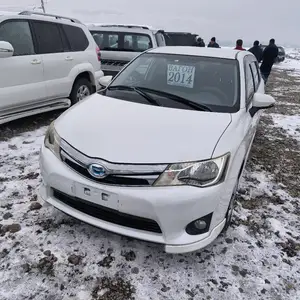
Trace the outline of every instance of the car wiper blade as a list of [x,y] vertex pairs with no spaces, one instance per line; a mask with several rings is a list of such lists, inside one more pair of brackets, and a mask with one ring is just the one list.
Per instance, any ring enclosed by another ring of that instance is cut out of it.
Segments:
[[156,106],[160,106],[160,105],[156,100],[141,89],[142,88],[132,86],[120,85],[116,85],[114,86],[110,86],[109,85],[108,90],[114,90],[112,89],[121,90],[134,91],[146,99],[151,104]]
[[195,109],[196,110],[203,111],[207,111],[212,112],[212,109],[209,107],[203,104],[201,104],[194,102],[182,97],[166,92],[148,88],[140,87],[138,87],[139,89],[152,93],[160,95],[173,100],[177,102],[182,103]]

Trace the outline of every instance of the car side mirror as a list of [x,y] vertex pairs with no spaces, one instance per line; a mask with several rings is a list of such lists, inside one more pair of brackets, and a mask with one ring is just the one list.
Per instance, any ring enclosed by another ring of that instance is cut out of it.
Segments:
[[101,86],[106,87],[109,85],[112,80],[113,76],[109,75],[111,76],[104,76],[99,79],[99,82]]
[[249,112],[252,118],[255,114],[255,113],[262,109],[265,109],[273,107],[275,104],[275,99],[271,96],[266,94],[256,93],[253,95],[252,106]]
[[13,56],[14,50],[13,46],[8,42],[4,41],[0,41],[0,58],[7,58]]

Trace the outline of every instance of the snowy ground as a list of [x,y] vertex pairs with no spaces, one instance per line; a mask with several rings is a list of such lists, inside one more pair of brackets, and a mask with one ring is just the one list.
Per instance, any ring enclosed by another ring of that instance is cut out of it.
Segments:
[[288,59],[287,63],[275,67],[267,89],[278,100],[277,105],[263,116],[240,188],[233,224],[226,236],[221,236],[210,246],[204,250],[183,255],[168,255],[163,252],[161,246],[127,238],[98,229],[82,223],[37,200],[36,191],[40,181],[38,162],[39,149],[47,126],[59,113],[50,113],[17,121],[0,127],[0,300],[35,299],[40,300],[86,300],[99,299],[103,300],[190,299],[234,300],[245,299],[300,300],[300,203],[300,173],[299,169],[300,159],[299,145],[300,141],[300,96],[299,89],[300,77],[294,76],[296,60]]

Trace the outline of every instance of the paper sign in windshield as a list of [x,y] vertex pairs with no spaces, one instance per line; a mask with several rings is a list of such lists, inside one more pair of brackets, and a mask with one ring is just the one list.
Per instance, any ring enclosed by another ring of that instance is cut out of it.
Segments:
[[189,88],[193,88],[194,84],[195,72],[195,67],[193,66],[189,66],[172,64],[168,64],[167,80],[167,84],[169,85],[178,86]]

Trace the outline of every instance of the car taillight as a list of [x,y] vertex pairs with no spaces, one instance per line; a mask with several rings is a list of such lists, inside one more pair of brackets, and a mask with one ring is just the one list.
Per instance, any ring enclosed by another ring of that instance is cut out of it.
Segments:
[[101,55],[100,48],[98,47],[96,47],[96,52],[98,60],[99,61],[101,61]]

